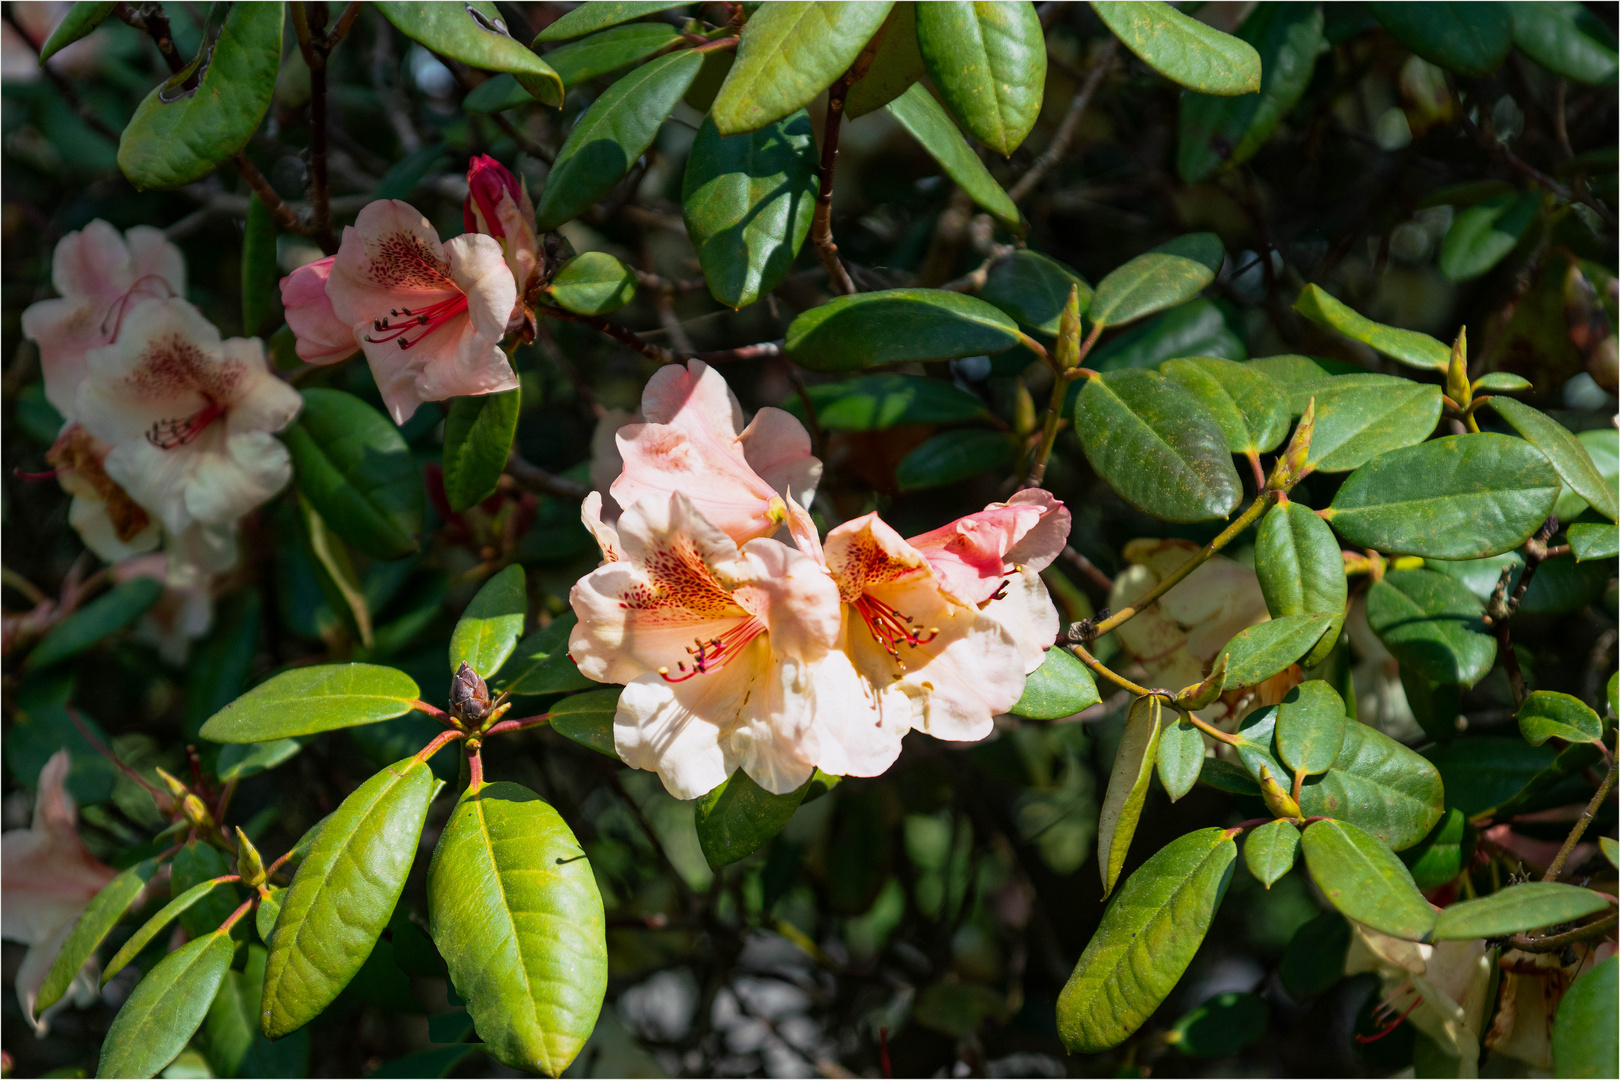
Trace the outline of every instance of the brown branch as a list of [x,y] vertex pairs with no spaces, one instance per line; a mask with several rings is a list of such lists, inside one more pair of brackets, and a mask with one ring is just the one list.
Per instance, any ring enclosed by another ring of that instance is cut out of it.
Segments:
[[1118,45],[1118,39],[1111,37],[1074,97],[1050,144],[1007,193],[1017,203],[1038,185],[1048,171],[1056,165],[1066,153],[1079,123],[1092,97],[1111,67]]
[[330,192],[328,175],[327,144],[328,133],[326,59],[329,48],[324,32],[328,12],[325,0],[296,0],[290,6],[290,14],[299,47],[310,73],[311,89],[309,116],[311,129],[310,152],[310,197],[312,205],[310,232],[326,255],[336,253],[337,243],[331,227]]
[[1612,212],[1600,202],[1583,193],[1578,192],[1526,162],[1493,135],[1483,130],[1463,110],[1459,110],[1459,121],[1464,130],[1488,153],[1557,197],[1568,203],[1581,203],[1589,207],[1612,229],[1617,223]]
[[1485,622],[1493,628],[1498,644],[1498,650],[1517,706],[1522,706],[1527,696],[1525,681],[1512,645],[1509,623],[1520,605],[1540,565],[1546,558],[1567,552],[1567,545],[1549,548],[1546,541],[1558,530],[1558,519],[1554,516],[1548,519],[1534,537],[1524,542],[1525,562],[1524,569],[1511,597],[1507,597],[1507,586],[1512,574],[1512,567],[1504,567],[1487,605]]
[[536,313],[563,320],[584,323],[611,337],[637,352],[662,364],[673,363],[680,359],[675,353],[647,341],[635,333],[599,317],[579,314],[547,305],[537,305]]
[[1544,937],[1534,937],[1524,934],[1517,934],[1508,939],[1509,946],[1520,951],[1535,953],[1559,952],[1569,945],[1579,941],[1601,936],[1614,929],[1617,924],[1617,913],[1612,911],[1604,917],[1588,924],[1557,934]]
[[144,3],[136,6],[129,3],[118,3],[114,14],[128,25],[149,35],[173,74],[178,73],[186,64],[176,48],[171,34],[169,21],[160,3]]
[[1596,813],[1615,785],[1617,765],[1611,756],[1607,771],[1596,792],[1572,827],[1556,856],[1543,875],[1543,882],[1556,880],[1569,856],[1583,835]]
[[298,215],[274,189],[244,152],[239,152],[233,159],[242,177],[258,196],[283,228],[304,235],[309,235],[309,229]]
[[738,360],[763,359],[785,355],[782,341],[770,341],[730,349],[694,353],[691,357],[709,363],[717,363]]
[[876,53],[880,35],[865,47],[850,69],[829,88],[829,93],[819,171],[819,185],[813,216],[812,237],[834,292],[844,295],[856,293],[857,288],[838,255],[831,228],[831,210],[838,143],[846,96],[851,85],[863,78]]
[[533,492],[576,501],[582,500],[592,491],[588,486],[573,480],[553,474],[528,461],[514,450],[509,455],[505,471],[518,486]]
[[1062,554],[1063,558],[1070,563],[1095,585],[1102,590],[1106,597],[1112,590],[1114,582],[1094,564],[1082,554],[1071,546],[1066,546]]

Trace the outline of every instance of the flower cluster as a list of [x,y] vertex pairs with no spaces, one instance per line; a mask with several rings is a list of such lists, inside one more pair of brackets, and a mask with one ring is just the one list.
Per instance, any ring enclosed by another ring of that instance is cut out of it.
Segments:
[[1015,702],[1059,629],[1058,615],[1038,575],[1066,545],[1071,515],[1047,493],[1035,488],[920,536],[905,539],[874,513],[840,524],[821,539],[807,511],[822,467],[799,420],[778,409],[762,409],[745,428],[737,400],[716,370],[696,361],[660,370],[646,386],[639,421],[619,428],[615,440],[623,467],[606,494],[623,509],[615,526],[604,519],[602,494],[587,496],[582,516],[601,546],[604,563],[574,585],[570,598],[579,621],[570,638],[570,657],[594,680],[625,684],[613,725],[617,752],[630,765],[656,772],[673,795],[690,800],[711,791],[739,767],[764,789],[781,795],[804,784],[816,768],[835,775],[877,776],[897,759],[905,733],[915,728],[946,740],[978,740]]
[[480,155],[469,167],[463,235],[442,242],[432,224],[412,206],[400,200],[380,200],[363,207],[353,226],[345,227],[338,253],[305,265],[281,281],[282,297],[299,358],[314,364],[335,363],[362,350],[393,420],[403,424],[423,402],[512,390],[519,382],[500,346],[507,334],[531,322],[530,305],[540,284],[543,259],[532,204],[524,185],[493,159]]

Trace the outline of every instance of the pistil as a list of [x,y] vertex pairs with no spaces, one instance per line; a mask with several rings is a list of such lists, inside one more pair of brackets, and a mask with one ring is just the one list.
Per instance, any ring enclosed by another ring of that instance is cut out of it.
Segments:
[[940,632],[936,626],[924,632],[911,626],[912,619],[868,593],[863,593],[853,603],[854,608],[861,616],[872,636],[901,668],[906,667],[899,654],[899,645],[904,644],[914,648],[931,642]]
[[[374,319],[374,335],[367,335],[365,340],[372,343],[396,341],[402,349],[408,349],[456,316],[468,310],[467,296],[459,294],[426,307],[415,309],[405,308],[391,309],[388,316]],[[418,330],[414,337],[406,336]]]
[[692,658],[692,663],[678,662],[679,675],[672,675],[667,666],[660,666],[659,673],[667,682],[676,683],[722,668],[739,654],[766,627],[757,619],[751,618],[710,639],[695,639],[693,646],[688,646],[686,651]]

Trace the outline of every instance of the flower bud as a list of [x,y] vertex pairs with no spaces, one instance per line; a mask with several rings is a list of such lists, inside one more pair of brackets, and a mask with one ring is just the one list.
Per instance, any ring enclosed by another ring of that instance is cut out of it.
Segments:
[[492,708],[492,702],[484,679],[463,660],[454,676],[449,694],[449,703],[453,712],[466,722],[476,724],[487,718]]
[[1311,470],[1307,465],[1315,418],[1315,403],[1312,397],[1284,453],[1278,460],[1266,485],[1269,490],[1288,491]]
[[265,881],[266,875],[263,860],[252,843],[240,827],[236,827],[235,832],[238,845],[238,872],[244,885],[255,889]]
[[1260,788],[1263,800],[1269,811],[1278,817],[1297,822],[1303,820],[1303,815],[1297,802],[1281,786],[1271,774],[1269,768],[1261,766]]
[[500,242],[517,284],[520,300],[537,281],[539,250],[534,210],[523,183],[511,172],[488,155],[479,155],[471,161],[467,177],[469,191],[464,206],[464,225],[467,231],[487,234]]
[[1079,304],[1078,285],[1071,285],[1069,296],[1061,313],[1054,357],[1057,370],[1065,372],[1070,371],[1079,364],[1079,350],[1081,339],[1081,322]]
[[1471,387],[1467,373],[1467,353],[1466,326],[1459,330],[1458,335],[1452,347],[1446,378],[1446,394],[1460,408],[1467,408],[1471,401]]

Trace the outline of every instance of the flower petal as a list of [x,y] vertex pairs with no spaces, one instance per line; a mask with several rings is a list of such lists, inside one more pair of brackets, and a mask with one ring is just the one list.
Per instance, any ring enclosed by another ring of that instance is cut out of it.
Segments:
[[768,671],[762,672],[741,705],[737,722],[725,735],[733,759],[763,789],[779,796],[793,791],[810,779],[819,753],[819,740],[812,722],[813,685],[808,665],[779,653],[772,656]]
[[327,294],[327,283],[337,256],[330,256],[306,264],[280,280],[280,289],[287,321],[296,338],[295,353],[308,363],[329,364],[346,358],[358,350],[354,326],[338,317]]
[[516,283],[511,270],[507,265],[499,242],[492,237],[475,232],[452,238],[443,245],[454,284],[467,296],[469,314],[474,330],[493,346],[504,336],[518,296]]
[[738,438],[746,462],[774,491],[785,496],[790,493],[803,503],[811,503],[822,472],[822,462],[811,453],[812,445],[807,431],[797,418],[781,409],[767,407],[760,410]]
[[1040,666],[1047,649],[1053,645],[1061,627],[1060,617],[1042,580],[1034,569],[1024,568],[1011,574],[1001,596],[988,602],[980,611],[980,617],[994,622],[1001,626],[1015,642],[1023,659],[1023,669],[1026,674]]
[[963,603],[980,604],[996,593],[1002,580],[1020,565],[1043,570],[1065,548],[1072,516],[1064,505],[1042,489],[1026,489],[1004,503],[992,503],[983,510],[911,539],[911,545],[922,551],[953,597]]
[[614,562],[622,559],[623,555],[619,542],[617,530],[610,524],[603,521],[602,514],[603,497],[600,492],[592,491],[586,495],[582,502],[582,522],[598,543],[604,562]]
[[646,423],[626,425],[615,436],[624,465],[623,473],[613,482],[609,493],[623,507],[644,499],[666,497],[679,493],[699,504],[707,517],[739,543],[774,532],[781,523],[781,500],[774,490],[753,472],[737,450],[702,432],[696,436],[674,425]]
[[[281,491],[291,479],[292,472],[289,454],[281,442],[266,432],[248,432],[229,436],[220,451],[197,453],[198,460],[185,491],[186,509],[196,521],[211,525],[225,525],[234,522]],[[175,456],[184,450],[166,452]]]
[[767,623],[773,651],[807,661],[817,660],[835,646],[840,632],[841,610],[837,585],[821,566],[800,551],[772,539],[758,539],[746,544],[737,576],[721,579],[735,590],[734,595],[744,607]]
[[648,423],[673,425],[690,434],[707,432],[724,441],[736,440],[743,418],[741,406],[721,374],[702,361],[692,360],[685,365],[671,364],[660,369],[646,382],[641,401],[641,412]]
[[668,791],[678,799],[702,797],[725,780],[736,767],[736,760],[721,737],[722,729],[733,724],[754,684],[769,663],[766,643],[757,639],[736,662],[708,676],[673,685],[654,673],[630,681],[621,695],[614,721],[615,750],[626,764],[657,773]]
[[925,557],[874,512],[843,523],[829,532],[824,543],[826,564],[838,584],[841,597],[850,603],[869,590],[904,580],[932,578]]
[[[912,706],[904,691],[894,684],[880,691],[856,671],[847,652],[840,647],[812,666],[815,717],[819,754],[818,767],[830,775],[876,776],[886,771],[898,757],[905,733],[911,728]],[[865,632],[857,621],[856,632]]]

